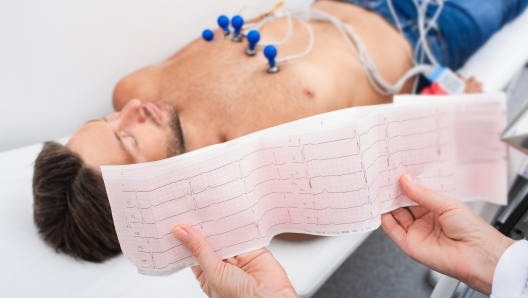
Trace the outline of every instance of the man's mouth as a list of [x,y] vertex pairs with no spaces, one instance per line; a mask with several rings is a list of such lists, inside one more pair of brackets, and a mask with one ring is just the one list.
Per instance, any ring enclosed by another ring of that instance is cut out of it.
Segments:
[[146,109],[150,111],[152,115],[154,115],[159,123],[162,123],[162,114],[160,108],[155,104],[151,102],[146,102],[148,103],[143,103],[143,105]]

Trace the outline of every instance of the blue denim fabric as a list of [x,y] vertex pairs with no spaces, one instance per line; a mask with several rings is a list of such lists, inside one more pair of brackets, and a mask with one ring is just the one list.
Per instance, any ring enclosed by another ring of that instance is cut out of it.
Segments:
[[[427,35],[427,41],[432,52],[438,62],[454,70],[460,68],[467,60],[473,54],[496,32],[505,24],[517,17],[528,5],[528,0],[445,0],[443,9],[437,21],[437,26],[432,28]],[[393,0],[392,2],[405,36],[411,43],[415,47],[419,39],[419,33],[417,25],[417,12],[412,0]],[[390,11],[387,0],[343,0],[347,2],[352,3],[373,11],[379,14],[396,27],[396,23]],[[438,7],[434,4],[429,4],[427,11],[427,17],[426,24],[432,18]],[[422,50],[415,48],[415,55],[419,61],[428,62]]]

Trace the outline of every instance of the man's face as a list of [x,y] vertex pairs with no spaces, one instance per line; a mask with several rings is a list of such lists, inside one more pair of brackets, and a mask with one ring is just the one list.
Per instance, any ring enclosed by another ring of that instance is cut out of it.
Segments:
[[72,137],[66,145],[72,151],[78,153],[87,165],[97,169],[102,165],[113,165],[138,163],[158,160],[183,153],[183,143],[177,114],[173,107],[161,101],[142,103],[134,98],[122,110],[99,120],[90,121],[81,127]]

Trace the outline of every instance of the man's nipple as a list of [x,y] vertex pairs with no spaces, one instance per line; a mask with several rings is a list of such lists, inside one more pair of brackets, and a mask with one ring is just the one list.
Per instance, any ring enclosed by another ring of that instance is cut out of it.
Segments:
[[312,89],[308,88],[303,88],[303,94],[307,99],[312,100],[315,98],[315,93]]

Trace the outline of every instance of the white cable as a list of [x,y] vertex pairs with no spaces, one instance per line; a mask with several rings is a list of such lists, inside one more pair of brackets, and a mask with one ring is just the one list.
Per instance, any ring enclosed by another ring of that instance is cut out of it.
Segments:
[[[300,58],[308,54],[313,48],[315,41],[315,35],[311,27],[306,21],[324,21],[332,23],[339,31],[363,65],[367,78],[375,90],[382,95],[389,95],[398,93],[403,87],[408,79],[422,73],[428,75],[436,68],[430,65],[417,65],[405,73],[396,83],[392,84],[388,83],[381,75],[362,41],[352,28],[342,22],[334,17],[324,12],[311,9],[304,9],[304,10],[280,11],[284,16],[274,13],[272,18],[266,18],[255,26],[261,27],[272,19],[277,19],[283,17],[288,18],[288,31],[286,37],[282,40],[278,42],[259,42],[259,45],[269,44],[278,45],[287,42],[291,36],[293,29],[291,17],[294,17],[303,25],[307,28],[310,38],[310,43],[303,53],[296,54],[281,58],[276,59],[276,63],[282,63]],[[425,42],[425,35],[432,26],[425,28],[424,21],[426,13],[423,7],[417,6],[420,36],[420,40],[417,44],[417,48],[422,46],[426,55],[433,63],[437,63]],[[401,34],[404,34],[399,21],[393,8],[390,9],[394,16]],[[440,1],[438,10],[442,10],[443,0],[437,0]],[[433,18],[435,22],[441,12],[437,12]],[[425,0],[424,4],[428,4],[430,0]],[[412,55],[408,54],[409,57],[413,62]],[[388,0],[391,8],[393,3]],[[414,0],[415,5],[417,5],[416,0]]]
[[[258,27],[261,23],[266,22],[266,17],[263,17],[263,18],[260,22],[256,23],[244,24],[242,27],[243,32],[242,33],[245,37],[249,31]],[[262,16],[264,13],[263,11],[258,8],[257,7],[248,5],[249,6],[244,6],[238,11],[238,15],[242,15],[242,11],[243,12],[248,9],[250,9],[258,13],[258,16]]]
[[298,59],[308,54],[313,48],[315,41],[315,36],[313,30],[310,25],[306,22],[302,20],[298,19],[298,23],[299,22],[304,25],[307,29],[310,37],[310,42],[308,46],[305,50],[305,51],[299,54],[292,55],[282,58],[280,58],[276,59],[276,63],[282,63]]
[[[285,10],[280,10],[280,12],[284,13],[285,16],[287,20],[288,26],[288,28],[286,36],[280,41],[259,41],[256,46],[276,45],[280,45],[283,44],[289,40],[291,36],[293,30],[293,26],[291,16],[289,12]],[[273,19],[277,19],[280,17],[276,17],[276,12],[272,15],[274,15]]]
[[439,64],[436,59],[436,58],[433,53],[432,53],[427,40],[427,35],[425,21],[427,17],[427,9],[429,5],[430,0],[425,0],[422,5],[421,14],[421,18],[420,16],[419,21],[418,28],[420,32],[420,37],[422,41],[422,46],[426,54],[433,65],[438,66]]
[[417,10],[418,16],[418,29],[420,37],[420,42],[425,53],[427,57],[431,62],[434,66],[438,66],[439,64],[434,56],[431,51],[428,44],[425,31],[425,20],[427,13],[427,8],[429,4],[430,0],[424,0],[421,6],[417,2],[417,0],[414,0],[413,2]]
[[[429,23],[425,29],[425,31],[423,35],[426,37],[430,29],[437,26],[437,21],[440,14],[443,10],[444,2],[444,0],[436,0],[438,1],[437,6],[438,6],[435,12],[435,13],[429,22]],[[419,77],[416,77],[413,86],[412,92],[414,95],[417,91],[419,79]],[[420,58],[418,62],[419,64],[423,63],[424,54],[423,50],[420,54]],[[422,46],[427,46],[428,48],[428,43],[426,43]]]
[[[437,20],[440,14],[443,9],[444,1],[442,0],[437,0],[437,8],[427,27],[425,27],[425,20],[427,16],[427,8],[429,4],[430,0],[425,0],[420,6],[416,0],[412,0],[415,6],[417,11],[417,18],[419,33],[419,41],[416,45],[414,49],[415,53],[418,53],[418,49],[422,46],[426,54],[433,64],[438,65],[436,59],[430,50],[426,38],[429,31],[432,27],[436,25]],[[392,0],[387,0],[388,7],[392,16],[395,21],[396,26],[402,36],[405,37],[400,21],[396,13],[393,5]],[[417,63],[410,53],[406,50],[407,53],[411,61],[415,64]]]
[[362,63],[364,64],[365,70],[369,77],[380,87],[385,90],[379,93],[386,95],[398,93],[403,87],[406,81],[413,76],[420,73],[428,73],[433,71],[434,67],[427,65],[419,65],[414,67],[403,75],[395,84],[390,84],[386,82],[377,69],[365,46],[355,32],[347,25],[342,24],[346,31],[354,41],[360,55],[359,57]]
[[259,22],[255,24],[248,24],[243,26],[244,30],[244,35],[247,35],[248,32],[252,30],[258,30],[264,26],[267,23],[273,20],[274,18],[271,16],[266,16]]
[[359,56],[357,49],[355,45],[350,39],[345,32],[341,26],[341,22],[332,16],[321,11],[310,9],[308,9],[309,16],[305,21],[309,20],[322,21],[329,22],[333,24],[339,31],[347,43],[351,48],[355,54]]
[[265,16],[259,22],[255,23],[244,24],[242,28],[243,30],[242,34],[246,37],[250,30],[258,30],[263,26],[270,21],[272,21],[274,18],[271,16]]
[[[416,94],[417,92],[418,85],[420,77],[415,77],[412,90],[412,94]],[[422,65],[424,56],[423,52],[421,52],[418,59],[417,63]]]
[[435,12],[435,13],[431,19],[428,26],[426,27],[425,31],[426,35],[430,29],[434,26],[436,26],[438,18],[443,9],[444,5],[444,0],[437,0],[438,2],[437,6],[438,6],[436,11]]
[[[387,83],[380,74],[376,67],[365,46],[357,34],[347,25],[338,20],[332,16],[320,11],[311,10],[317,16],[313,19],[329,21],[334,24],[342,33],[343,29],[348,35],[346,39],[351,47],[357,55],[365,70],[368,79],[376,91],[383,95],[395,94],[400,91],[407,80],[413,76],[420,73],[428,73],[434,70],[434,67],[426,65],[419,65],[410,70],[406,73],[394,84]],[[350,38],[354,43],[353,45],[350,41]]]
[[[400,35],[405,39],[401,40],[407,40],[403,31],[398,15],[397,15],[393,6],[392,0],[387,0],[388,5],[392,16],[395,21],[396,25],[397,28],[400,33]],[[413,65],[417,65],[415,59],[407,46],[406,45],[408,44],[404,44],[404,46],[407,56]]]

